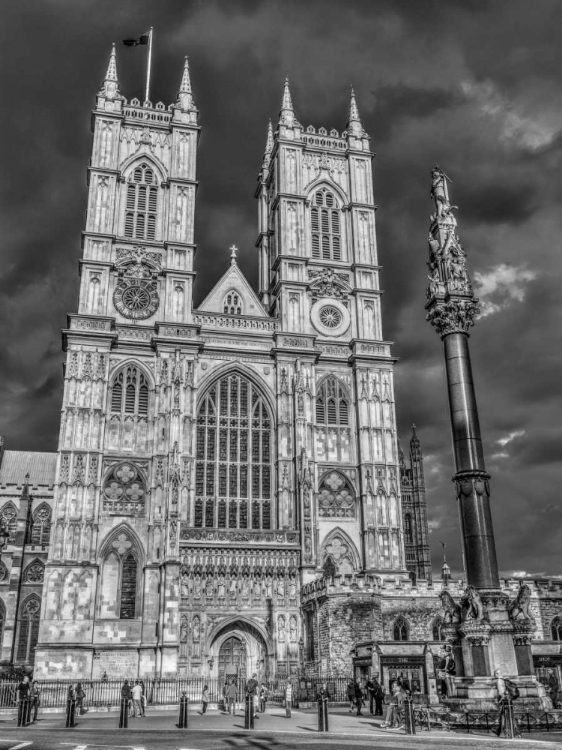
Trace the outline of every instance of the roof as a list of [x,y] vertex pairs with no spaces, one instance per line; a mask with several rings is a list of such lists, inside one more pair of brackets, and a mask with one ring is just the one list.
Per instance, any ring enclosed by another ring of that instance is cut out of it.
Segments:
[[13,485],[20,486],[24,483],[26,474],[29,473],[29,482],[31,486],[52,486],[55,480],[57,453],[21,451],[12,451],[8,450],[3,453],[0,469],[0,485]]
[[231,265],[198,308],[197,312],[203,312],[224,313],[224,298],[228,291],[233,290],[239,293],[242,300],[243,306],[243,311],[242,316],[262,317],[267,319],[268,315],[265,312],[263,306],[249,283],[236,263],[231,261]]

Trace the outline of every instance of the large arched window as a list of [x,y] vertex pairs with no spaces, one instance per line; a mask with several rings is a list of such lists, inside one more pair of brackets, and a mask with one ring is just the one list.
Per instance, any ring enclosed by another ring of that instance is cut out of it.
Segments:
[[118,374],[113,383],[111,403],[111,411],[126,414],[135,414],[146,415],[148,412],[148,398],[149,392],[148,383],[143,373],[134,366],[129,366]]
[[18,664],[24,664],[33,665],[35,656],[35,651],[38,639],[39,629],[40,601],[38,597],[33,595],[25,600],[20,608],[16,658]]
[[31,529],[30,528],[31,544],[39,546],[45,546],[49,543],[51,523],[51,509],[46,503],[42,503],[33,515]]
[[401,615],[394,621],[393,632],[393,639],[396,641],[409,641],[409,626],[407,621]]
[[341,218],[334,194],[325,188],[317,191],[312,200],[311,217],[312,257],[318,259],[339,261],[342,257],[341,247],[342,243],[341,234]]
[[138,239],[152,240],[156,239],[156,224],[158,201],[158,187],[157,178],[153,169],[147,163],[143,163],[134,169],[128,180],[126,198],[125,223],[125,236]]
[[552,620],[551,625],[551,632],[552,640],[557,641],[562,641],[562,618],[558,616]]
[[0,521],[8,531],[9,535],[8,540],[9,544],[15,542],[17,527],[17,510],[14,504],[10,501],[5,505],[4,505],[0,511]]
[[271,528],[271,451],[272,421],[263,396],[252,382],[240,374],[231,374],[223,377],[208,389],[199,407],[197,419],[195,526],[241,528]]
[[341,383],[334,377],[330,376],[324,379],[318,389],[315,408],[317,429],[317,459],[329,461],[336,460],[350,460],[349,400],[349,399]]
[[355,493],[348,479],[340,473],[335,471],[331,471],[323,477],[320,484],[317,498],[318,506],[318,515],[321,517],[329,517],[351,518],[355,517]]
[[103,562],[100,593],[99,612],[100,619],[134,619],[140,614],[139,577],[139,556],[135,545],[126,532],[122,531],[109,545]]

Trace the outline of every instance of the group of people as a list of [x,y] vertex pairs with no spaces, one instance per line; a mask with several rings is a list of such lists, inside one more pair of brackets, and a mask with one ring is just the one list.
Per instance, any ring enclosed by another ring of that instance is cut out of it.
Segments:
[[16,700],[18,704],[25,700],[31,700],[31,721],[35,722],[37,720],[40,703],[40,689],[37,681],[30,682],[29,677],[24,676],[16,688]]
[[136,679],[134,685],[126,679],[121,689],[121,699],[127,702],[129,718],[144,718],[146,709],[146,699],[144,681]]
[[364,689],[361,685],[359,680],[352,681],[348,684],[347,693],[348,700],[350,701],[350,712],[356,709],[358,716],[362,714],[362,709],[365,705],[365,698],[369,699],[369,709],[370,715],[382,715],[383,711],[384,692],[384,688],[378,677],[378,673],[367,680]]
[[[256,719],[258,712],[265,713],[267,703],[269,696],[269,691],[267,686],[263,681],[260,685],[257,679],[257,674],[254,673],[251,679],[246,683],[245,696],[251,696],[252,708]],[[236,680],[232,679],[223,686],[223,699],[225,710],[230,714],[235,715],[238,698],[238,689]],[[210,700],[208,686],[205,685],[202,692],[202,715],[206,714],[208,704]]]

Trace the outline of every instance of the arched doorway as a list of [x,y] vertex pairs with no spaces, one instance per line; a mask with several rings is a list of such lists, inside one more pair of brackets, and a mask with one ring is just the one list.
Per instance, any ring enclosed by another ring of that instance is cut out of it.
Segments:
[[220,648],[218,661],[219,675],[221,682],[234,678],[239,679],[246,679],[246,665],[247,659],[245,642],[236,636],[232,636],[223,641]]

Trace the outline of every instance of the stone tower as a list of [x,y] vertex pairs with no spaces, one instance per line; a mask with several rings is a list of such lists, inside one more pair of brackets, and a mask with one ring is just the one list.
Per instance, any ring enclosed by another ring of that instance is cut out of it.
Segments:
[[427,514],[423,460],[423,456],[415,425],[413,425],[409,456],[410,460],[408,468],[401,447],[399,447],[401,484],[402,488],[402,503],[404,522],[404,538],[407,569],[415,576],[414,580],[421,579],[431,583],[432,575]]

